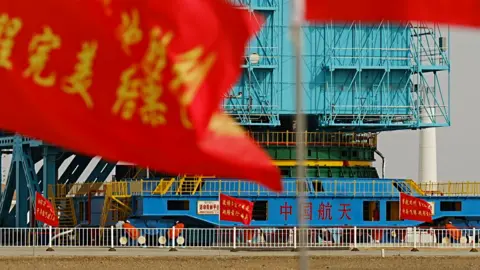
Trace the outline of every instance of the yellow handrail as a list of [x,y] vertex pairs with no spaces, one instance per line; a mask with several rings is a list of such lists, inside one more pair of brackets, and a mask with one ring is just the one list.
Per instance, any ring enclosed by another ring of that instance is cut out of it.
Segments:
[[[209,178],[195,177],[191,179],[172,179],[131,181],[107,183],[103,184],[104,188],[104,192],[99,192],[94,195],[99,196],[148,196],[152,195],[159,196],[190,196],[198,194],[203,195],[214,195],[221,191],[242,196],[274,195],[278,195],[253,182],[233,180],[222,180]],[[417,184],[413,180],[399,181],[383,181],[380,179],[373,180],[351,179],[316,179],[317,185],[309,184],[309,189],[311,193],[317,196],[350,196],[354,197],[363,196],[390,196],[399,190],[394,186],[403,183],[410,188],[401,191],[408,193],[410,189],[415,196],[480,196],[480,183],[474,182],[423,183]],[[92,185],[87,183],[67,185],[59,185],[56,190],[63,194],[68,193],[68,197],[89,196],[84,192],[73,192],[84,190],[86,185]],[[284,180],[284,195],[295,195],[297,191],[296,180]],[[160,192],[154,192],[163,181]],[[182,187],[190,187],[184,192],[180,192]]]
[[[374,133],[354,133],[332,132],[305,132],[301,134],[304,136],[304,140],[307,145],[326,146],[346,146],[369,147],[377,147],[377,135]],[[296,144],[296,137],[298,136],[298,132],[272,132],[268,131],[266,132],[249,132],[249,135],[258,143],[263,145],[272,146],[279,145],[292,146]]]

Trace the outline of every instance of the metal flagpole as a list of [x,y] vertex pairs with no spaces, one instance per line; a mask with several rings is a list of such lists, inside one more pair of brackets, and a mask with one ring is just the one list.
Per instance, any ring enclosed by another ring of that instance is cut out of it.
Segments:
[[[219,232],[221,241],[223,241],[223,236],[221,224],[221,190],[221,180],[217,183],[219,183],[219,188],[218,197],[217,197],[219,205],[218,220],[218,232]],[[218,256],[220,256],[220,248],[218,251]],[[218,238],[218,233],[217,235]]]
[[306,117],[303,113],[303,93],[301,85],[302,76],[301,69],[302,40],[301,35],[301,27],[304,21],[305,4],[305,0],[292,0],[292,27],[293,43],[295,50],[295,61],[296,85],[295,89],[296,111],[296,140],[297,178],[297,215],[299,227],[299,241],[298,245],[300,253],[300,270],[308,270],[308,255],[306,249],[305,241],[307,238],[307,224],[304,224],[303,211],[303,207],[306,203],[305,188],[305,168],[304,164],[305,160],[305,149],[306,145],[304,141],[306,128]]

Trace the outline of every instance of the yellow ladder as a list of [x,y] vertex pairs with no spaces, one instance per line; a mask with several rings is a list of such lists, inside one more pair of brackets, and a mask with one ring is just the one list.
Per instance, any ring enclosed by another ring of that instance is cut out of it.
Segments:
[[417,193],[421,195],[425,195],[425,193],[419,186],[416,182],[411,179],[409,179],[405,181],[410,187],[411,189],[416,191]]
[[109,215],[111,214],[111,218],[110,221],[114,223],[125,220],[131,214],[132,210],[129,205],[131,201],[131,195],[128,194],[128,183],[124,182],[115,182],[111,183],[105,184],[105,193],[104,204],[102,210],[102,214],[100,222],[100,227],[106,227]]
[[73,198],[71,197],[56,197],[52,200],[52,204],[53,204],[58,216],[59,222],[59,227],[75,227],[77,224],[77,220],[74,205]]
[[161,179],[161,181],[160,182],[152,193],[152,194],[159,195],[165,195],[170,189],[175,180],[175,178],[170,178],[172,179]]
[[199,176],[187,177],[189,176],[183,176],[179,181],[179,183],[176,192],[177,195],[194,195],[198,190],[203,180],[203,177]]

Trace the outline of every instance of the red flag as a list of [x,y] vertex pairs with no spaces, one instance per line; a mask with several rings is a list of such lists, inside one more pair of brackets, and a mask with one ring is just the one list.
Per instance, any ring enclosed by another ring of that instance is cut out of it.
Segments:
[[[238,79],[246,45],[253,33],[259,29],[258,17],[253,19],[248,11],[237,9],[225,1],[211,0],[125,0],[121,1],[99,0],[68,1],[60,0],[28,1],[24,0],[0,1],[0,77],[2,84],[0,91],[11,102],[3,102],[0,108],[0,128],[10,130],[88,155],[99,155],[108,160],[123,161],[169,173],[205,174],[259,181],[276,190],[281,190],[280,173],[271,163],[267,154],[243,135],[239,136],[238,127],[232,132],[218,127],[219,119],[222,124],[229,118],[222,116],[212,119],[212,114],[221,115],[218,111],[223,96]],[[230,139],[241,147],[242,152],[231,151],[240,148],[221,149]],[[239,154],[247,157],[237,163]]]
[[383,0],[306,0],[306,20],[321,22],[333,20],[346,22],[351,21],[359,21],[375,23],[383,20],[400,22],[405,21],[416,21],[433,22],[443,24],[460,25],[477,27],[480,26],[480,1],[476,0],[464,0],[460,1],[446,0],[391,0],[387,1]]
[[58,227],[59,225],[59,221],[53,206],[52,205],[49,200],[48,200],[44,197],[38,192],[36,192],[35,201],[35,220],[45,223],[47,225],[54,227]]
[[400,219],[411,220],[426,222],[432,222],[432,209],[430,204],[424,200],[419,198],[414,197],[400,192]]
[[246,200],[236,198],[222,194],[220,194],[220,220],[236,222],[240,222],[246,225],[249,225],[252,219],[253,209],[253,202]]

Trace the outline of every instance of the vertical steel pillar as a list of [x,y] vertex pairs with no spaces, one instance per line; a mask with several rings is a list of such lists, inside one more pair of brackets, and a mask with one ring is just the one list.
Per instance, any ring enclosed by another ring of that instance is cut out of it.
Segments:
[[[46,197],[55,196],[56,192],[55,188],[57,183],[58,173],[57,175],[56,159],[57,149],[53,147],[45,146],[44,145],[43,152],[43,195]],[[51,186],[53,194],[49,194],[49,186]]]
[[27,216],[30,206],[28,199],[28,190],[26,177],[25,172],[21,165],[23,161],[23,149],[22,140],[21,136],[17,135],[14,138],[14,143],[12,159],[12,165],[14,166],[15,174],[15,189],[16,193],[15,216],[15,227],[27,227],[28,223]]
[[10,211],[13,197],[15,189],[15,176],[16,172],[14,167],[13,158],[12,154],[12,161],[9,168],[9,172],[7,176],[6,182],[5,189],[1,198],[0,203],[0,226],[5,227],[13,226],[14,224],[9,222],[11,221],[13,222],[15,221],[10,219]]
[[3,194],[3,167],[2,169],[3,161],[2,163],[3,159],[3,153],[0,149],[0,201],[1,201]]

